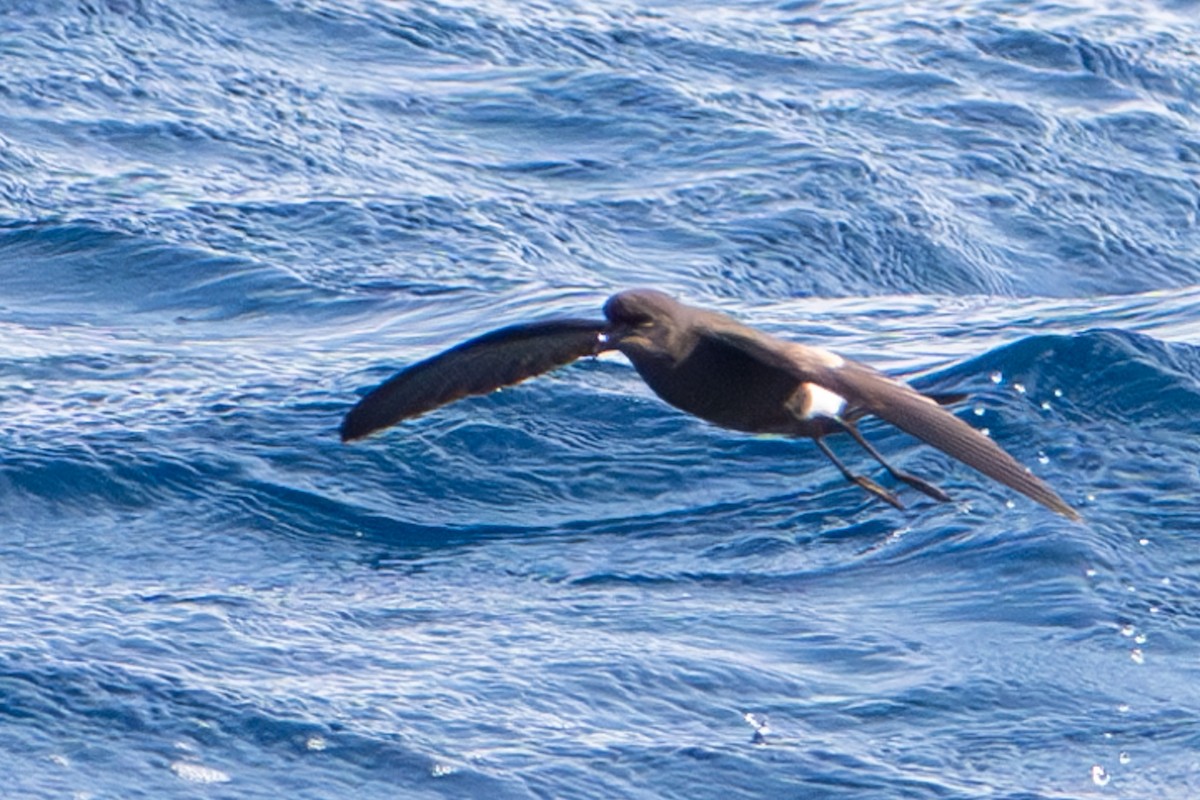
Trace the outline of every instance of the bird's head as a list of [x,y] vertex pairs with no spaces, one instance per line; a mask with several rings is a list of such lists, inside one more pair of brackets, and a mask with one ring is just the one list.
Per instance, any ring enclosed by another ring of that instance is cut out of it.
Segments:
[[605,304],[604,313],[609,323],[602,335],[605,346],[620,350],[636,362],[637,357],[676,360],[684,346],[682,340],[687,329],[687,307],[660,291],[649,289],[631,289],[614,294]]

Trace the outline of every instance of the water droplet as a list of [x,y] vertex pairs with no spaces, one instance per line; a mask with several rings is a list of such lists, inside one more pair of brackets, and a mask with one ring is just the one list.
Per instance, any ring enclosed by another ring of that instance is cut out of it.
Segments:
[[1145,633],[1141,633],[1134,637],[1134,641],[1138,644],[1145,644],[1147,640],[1147,636]]
[[1128,637],[1133,635],[1135,631],[1135,628],[1132,624],[1128,623],[1121,627],[1120,631],[1121,635]]
[[1123,751],[1119,754],[1119,763],[1123,765],[1130,763],[1131,758],[1127,752]]
[[1091,776],[1094,783],[1099,786],[1106,786],[1112,778],[1101,765],[1093,765],[1091,769]]
[[1144,664],[1145,660],[1144,654],[1141,648],[1133,648],[1130,652],[1130,656],[1134,663],[1141,665]]
[[444,777],[454,773],[456,770],[454,766],[438,763],[433,765],[430,772],[432,777]]
[[231,780],[230,776],[222,771],[196,763],[177,761],[170,764],[170,769],[181,779],[189,782],[203,784],[226,783]]
[[974,409],[975,416],[983,416],[985,412],[985,407],[977,405]]
[[1161,580],[1161,584],[1164,586],[1169,586],[1171,583],[1171,579],[1168,575],[1168,577],[1163,577]]
[[1055,389],[1054,389],[1053,393],[1056,398],[1061,398],[1063,395],[1062,389],[1057,388]]
[[1129,713],[1131,709],[1130,705],[1126,703],[1123,703],[1118,705],[1116,710],[1120,713],[1124,714]]
[[1041,409],[1045,411],[1051,410],[1051,405],[1049,401],[1043,401],[1041,404]]
[[770,732],[769,724],[765,716],[760,719],[752,713],[744,713],[744,720],[755,729],[752,739],[752,743],[756,745],[766,745],[767,741],[766,737]]
[[305,744],[307,749],[311,751],[324,751],[327,747],[327,743],[325,739],[318,735],[313,735],[308,738]]
[[991,381],[995,384],[1001,383],[1003,379],[1002,373],[998,371],[993,371],[990,376]]
[[1014,500],[1008,499],[1005,503],[1006,508],[1010,509],[1014,509],[1016,506]]
[[1043,452],[1039,452],[1037,459],[1039,463],[1043,465],[1048,464],[1050,460],[1048,456]]
[[989,436],[990,438],[990,429],[985,427],[978,430],[985,436]]
[[1021,394],[1025,394],[1026,390],[1025,386],[1020,383],[1014,383],[1013,387],[1017,392]]

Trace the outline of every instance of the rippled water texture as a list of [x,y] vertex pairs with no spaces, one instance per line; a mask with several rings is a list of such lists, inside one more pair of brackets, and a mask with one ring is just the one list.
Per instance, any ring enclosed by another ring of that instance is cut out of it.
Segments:
[[[1200,791],[1200,9],[1196,2],[941,3],[701,2],[321,2],[317,0],[10,0],[0,5],[0,522],[0,795],[25,798],[1011,798],[1195,798]],[[593,316],[612,290],[650,284],[757,325],[972,397],[958,409],[1082,510],[1081,525],[1056,516],[883,424],[867,433],[893,461],[943,486],[957,502],[935,505],[903,487],[910,509],[899,513],[846,484],[811,444],[722,432],[664,406],[621,359],[590,360],[510,391],[465,401],[361,443],[341,445],[336,425],[359,394],[403,366],[499,324],[563,314]]]

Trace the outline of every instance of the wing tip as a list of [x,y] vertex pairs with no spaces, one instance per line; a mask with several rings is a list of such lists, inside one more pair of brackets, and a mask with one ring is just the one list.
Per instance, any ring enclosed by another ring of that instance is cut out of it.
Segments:
[[1073,522],[1082,522],[1083,518],[1079,511],[1070,505],[1043,481],[1027,470],[1026,475],[1033,479],[1033,486],[1020,486],[1012,484],[1007,484],[1012,488],[1050,510]]
[[1084,518],[1077,510],[1060,499],[1058,503],[1052,504],[1046,503],[1047,507],[1063,516],[1073,522],[1083,522]]
[[382,427],[386,427],[371,421],[360,419],[357,413],[361,408],[361,402],[347,413],[339,427],[338,431],[341,442],[345,443],[363,438]]

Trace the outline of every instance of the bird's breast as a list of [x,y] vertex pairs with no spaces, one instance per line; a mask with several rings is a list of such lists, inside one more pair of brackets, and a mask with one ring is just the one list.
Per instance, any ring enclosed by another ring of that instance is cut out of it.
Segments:
[[795,433],[798,421],[792,403],[800,384],[790,373],[769,365],[726,343],[701,337],[682,357],[669,358],[638,351],[626,351],[627,355],[650,388],[661,398],[675,407],[722,427],[753,433]]

